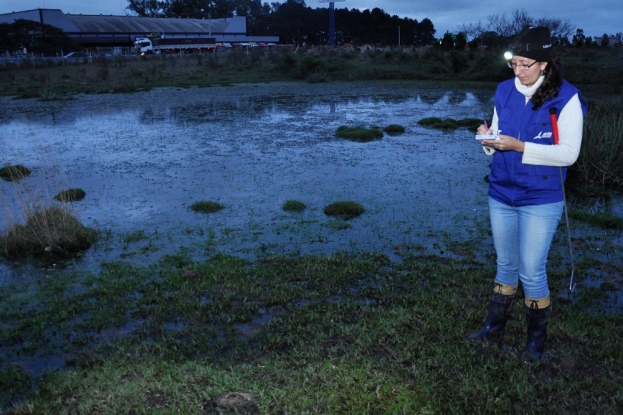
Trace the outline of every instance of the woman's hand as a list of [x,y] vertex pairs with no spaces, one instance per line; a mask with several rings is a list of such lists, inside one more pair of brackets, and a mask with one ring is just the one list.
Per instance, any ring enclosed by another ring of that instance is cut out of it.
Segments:
[[479,126],[476,133],[479,135],[488,135],[492,134],[493,131],[490,130],[483,124]]
[[[511,150],[519,152],[523,152],[524,150],[525,143],[513,137],[505,135],[498,134],[499,140],[481,140],[482,145],[494,148],[499,151],[507,151]],[[480,134],[480,126],[478,130]]]

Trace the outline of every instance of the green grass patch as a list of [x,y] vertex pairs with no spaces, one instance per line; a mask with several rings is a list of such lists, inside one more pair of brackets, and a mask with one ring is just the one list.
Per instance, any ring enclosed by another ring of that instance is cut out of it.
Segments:
[[337,216],[345,220],[351,219],[359,216],[365,212],[365,208],[360,204],[356,202],[352,201],[337,201],[326,206],[323,210],[324,213],[329,216]]
[[86,227],[67,209],[55,206],[38,207],[35,211],[28,213],[26,225],[12,224],[6,233],[0,237],[0,254],[8,259],[17,259],[31,257],[37,259],[66,258],[74,257],[89,248],[98,239],[95,231]]
[[344,220],[334,220],[326,224],[326,226],[336,230],[344,230],[352,228],[352,224]]
[[436,117],[430,117],[421,119],[418,123],[420,125],[437,129],[446,130],[455,130],[461,127],[466,127],[473,131],[475,131],[482,122],[482,120],[474,118],[468,118],[457,120],[450,118],[443,119]]
[[53,199],[63,202],[71,202],[83,200],[87,193],[83,189],[77,188],[71,188],[66,190],[60,191]]
[[382,129],[384,130],[383,131],[389,135],[398,135],[403,134],[406,130],[404,126],[396,124],[391,124]]
[[196,212],[201,213],[213,213],[218,211],[224,208],[225,206],[217,202],[211,201],[199,201],[194,203],[190,207],[190,209]]
[[305,210],[307,206],[303,203],[297,200],[286,200],[282,206],[283,211],[288,211],[301,212]]
[[[177,413],[200,415],[208,413],[327,414],[464,414],[477,412],[488,415],[518,412],[618,414],[623,400],[618,392],[623,378],[620,317],[599,312],[607,293],[595,288],[577,291],[573,302],[555,296],[546,349],[553,352],[538,363],[526,364],[516,357],[525,345],[526,325],[522,307],[516,307],[506,327],[504,350],[494,343],[472,344],[463,337],[480,328],[485,320],[492,266],[432,256],[404,255],[402,262],[392,262],[380,253],[338,254],[328,256],[268,257],[252,262],[224,254],[196,264],[181,256],[171,263],[143,266],[119,262],[104,263],[96,273],[58,272],[29,286],[14,284],[0,286],[0,310],[2,355],[0,403],[8,413],[60,414],[65,413]],[[18,363],[60,355],[66,359],[67,367],[40,375],[30,373]],[[553,292],[563,289],[568,280],[552,272],[549,281]],[[520,290],[517,303],[524,302]]]
[[578,209],[571,209],[568,213],[571,218],[579,220],[583,222],[602,227],[608,229],[616,229],[620,230],[623,229],[623,218],[621,217],[604,212],[590,213],[586,211]]
[[368,128],[360,126],[355,127],[339,126],[335,134],[336,137],[342,138],[357,142],[369,142],[383,138],[383,133],[380,129],[374,128]]
[[145,234],[143,230],[139,230],[125,235],[124,240],[125,243],[129,243],[138,242],[140,241],[148,238],[146,234]]
[[0,178],[1,178],[7,181],[13,181],[21,179],[30,175],[32,171],[26,167],[22,165],[6,165],[0,169]]

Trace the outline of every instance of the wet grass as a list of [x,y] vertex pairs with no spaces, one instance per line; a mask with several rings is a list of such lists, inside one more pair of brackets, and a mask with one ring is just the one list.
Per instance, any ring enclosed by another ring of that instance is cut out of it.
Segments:
[[307,206],[303,203],[297,200],[286,200],[282,206],[282,210],[286,211],[301,212],[305,210]]
[[224,208],[222,204],[212,201],[200,201],[193,203],[190,207],[190,209],[196,212],[201,213],[213,213],[218,211]]
[[352,201],[338,201],[328,205],[324,207],[323,212],[328,216],[336,216],[342,219],[346,220],[354,218],[359,216],[365,212],[365,208],[360,204],[356,202]]
[[5,233],[0,236],[0,255],[10,260],[25,258],[33,258],[40,260],[59,258],[70,258],[78,255],[89,248],[97,239],[97,233],[92,229],[85,227],[73,213],[63,206],[40,206],[27,213],[26,223],[22,225],[13,223]]
[[623,229],[623,218],[606,212],[600,212],[592,213],[579,209],[571,209],[569,212],[569,217],[594,225],[607,229],[614,229],[619,230]]
[[417,124],[424,126],[444,130],[455,130],[461,127],[467,127],[471,131],[477,131],[478,126],[482,124],[482,120],[474,118],[468,118],[457,120],[450,118],[443,119],[436,117],[428,117],[420,120]]
[[384,130],[383,131],[389,135],[398,135],[403,134],[406,130],[404,126],[396,124],[391,124],[382,129]]
[[56,200],[62,202],[73,202],[83,200],[87,193],[83,189],[77,188],[71,188],[66,190],[61,191],[53,198]]
[[[152,265],[134,265],[123,262],[104,263],[98,274],[50,270],[46,278],[28,283],[1,286],[0,349],[5,363],[0,369],[2,407],[15,413],[51,414],[72,413],[170,413],[201,414],[228,409],[232,413],[244,405],[263,414],[302,413],[470,413],[477,407],[480,414],[519,413],[587,413],[616,414],[622,404],[623,359],[619,342],[622,328],[621,316],[599,313],[605,292],[599,289],[583,290],[574,301],[554,298],[547,359],[528,365],[516,358],[525,342],[525,320],[518,306],[508,324],[505,350],[493,344],[470,344],[463,337],[481,326],[486,314],[487,294],[494,270],[475,261],[406,254],[398,264],[383,255],[368,253],[288,258],[272,255],[252,262],[219,254],[197,264],[181,252]],[[34,358],[42,362],[62,356],[68,369],[42,373],[28,362]],[[550,286],[557,292],[568,280],[556,272],[550,274]]]
[[350,127],[344,126],[340,126],[336,131],[335,136],[340,138],[344,138],[352,141],[365,143],[380,139],[383,137],[383,133],[380,129],[376,128],[367,128],[362,126]]
[[7,181],[15,181],[26,177],[31,174],[31,170],[26,167],[22,165],[6,165],[0,169],[0,178]]

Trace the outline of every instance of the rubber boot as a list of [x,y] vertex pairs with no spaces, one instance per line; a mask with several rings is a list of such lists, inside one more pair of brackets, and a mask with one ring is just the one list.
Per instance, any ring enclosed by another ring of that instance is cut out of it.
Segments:
[[547,338],[547,329],[551,307],[549,304],[549,296],[547,299],[547,305],[542,308],[538,304],[544,300],[533,300],[526,298],[526,303],[530,302],[530,306],[525,305],[527,325],[527,331],[528,337],[526,346],[520,357],[524,362],[532,362],[541,358],[544,352]]
[[511,314],[517,289],[517,286],[510,286],[494,281],[491,293],[488,315],[484,327],[479,331],[468,336],[467,339],[473,342],[484,341],[502,337],[503,336],[506,323]]

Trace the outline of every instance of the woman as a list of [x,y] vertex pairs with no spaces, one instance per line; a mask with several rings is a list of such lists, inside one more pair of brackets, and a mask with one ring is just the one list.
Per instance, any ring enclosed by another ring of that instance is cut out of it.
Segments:
[[[544,351],[551,305],[546,272],[547,255],[563,211],[563,195],[562,182],[566,174],[566,167],[574,163],[578,156],[582,139],[583,117],[587,111],[587,105],[579,90],[562,79],[558,66],[552,61],[550,31],[545,27],[526,28],[512,43],[513,55],[509,63],[516,78],[500,83],[495,94],[495,105],[491,131],[484,124],[478,128],[478,134],[487,135],[499,130],[498,139],[481,141],[486,153],[494,156],[489,177],[489,208],[492,231],[497,257],[497,270],[491,294],[488,316],[483,329],[467,337],[473,341],[483,341],[501,336],[512,309],[519,281],[523,284],[528,337],[526,345],[521,357],[525,362],[540,359]],[[550,115],[552,111],[556,115],[560,141],[555,145],[555,130]]]

